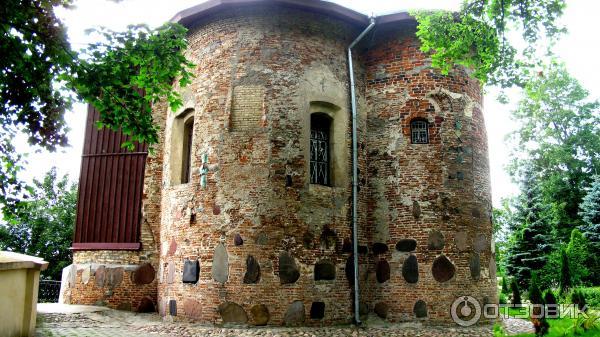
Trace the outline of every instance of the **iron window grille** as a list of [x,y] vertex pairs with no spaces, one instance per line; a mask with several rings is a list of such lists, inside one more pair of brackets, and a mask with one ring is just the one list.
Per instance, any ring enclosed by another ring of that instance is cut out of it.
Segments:
[[325,119],[314,116],[311,120],[310,147],[310,180],[311,184],[330,185],[330,171],[329,128],[329,121]]
[[412,144],[429,144],[428,123],[426,120],[415,120],[410,122],[411,136],[411,140]]

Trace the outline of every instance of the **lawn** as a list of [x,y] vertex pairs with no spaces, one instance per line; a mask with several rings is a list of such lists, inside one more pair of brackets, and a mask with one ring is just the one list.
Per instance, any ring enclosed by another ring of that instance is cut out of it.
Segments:
[[[595,329],[589,330],[584,332],[584,331],[580,329],[574,334],[573,326],[577,319],[569,318],[561,318],[559,319],[549,319],[550,328],[549,332],[546,337],[591,337],[600,337],[600,329]],[[494,337],[503,337],[507,336],[502,330],[500,324],[496,324],[494,328]],[[535,334],[531,333],[532,334],[524,334],[512,335],[512,337],[535,337]]]

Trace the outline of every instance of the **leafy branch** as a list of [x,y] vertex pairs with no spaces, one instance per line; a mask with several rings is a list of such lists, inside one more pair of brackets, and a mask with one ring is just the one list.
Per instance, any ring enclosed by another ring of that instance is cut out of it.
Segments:
[[[558,24],[558,20],[563,13],[565,6],[565,0],[472,0],[464,2],[460,10],[455,13],[443,11],[415,11],[411,13],[418,21],[417,35],[421,43],[421,51],[431,53],[432,66],[439,68],[443,74],[447,74],[457,64],[473,69],[473,76],[483,84],[497,85],[504,88],[514,86],[523,87],[536,68],[540,66],[539,51],[545,49],[549,52],[552,45],[565,29]],[[511,29],[519,33],[526,47],[520,48],[507,37]]]

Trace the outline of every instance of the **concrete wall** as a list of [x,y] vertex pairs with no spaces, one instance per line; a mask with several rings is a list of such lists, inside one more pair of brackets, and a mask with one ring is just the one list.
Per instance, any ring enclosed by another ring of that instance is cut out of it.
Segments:
[[36,323],[38,291],[40,270],[44,270],[47,267],[48,263],[38,258],[10,252],[0,252],[0,335],[10,337],[34,336]]

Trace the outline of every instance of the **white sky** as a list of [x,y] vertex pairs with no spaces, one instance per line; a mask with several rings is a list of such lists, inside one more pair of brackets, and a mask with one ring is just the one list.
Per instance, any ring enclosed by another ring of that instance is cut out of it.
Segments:
[[[105,0],[75,0],[76,8],[71,10],[60,10],[58,14],[67,25],[70,40],[74,48],[79,48],[93,41],[83,32],[88,28],[102,26],[115,30],[121,30],[130,24],[145,23],[153,26],[157,26],[168,20],[179,11],[202,2],[204,0],[125,0],[118,3]],[[569,70],[592,93],[592,97],[600,97],[600,76],[596,75],[598,71],[597,55],[600,55],[600,38],[596,15],[600,9],[600,2],[587,0],[567,0],[568,5],[563,21],[570,30],[558,46],[558,53],[566,63]],[[497,206],[501,198],[516,193],[517,189],[503,168],[508,162],[509,150],[504,141],[505,135],[515,128],[509,117],[512,106],[501,105],[495,101],[495,90],[488,90],[485,100],[484,110],[488,134],[493,201]],[[61,173],[67,173],[76,181],[79,175],[86,109],[84,104],[77,104],[67,115],[68,126],[72,129],[69,134],[70,146],[57,153],[31,153],[24,178],[40,177],[52,166],[56,166]],[[366,14],[378,15],[418,8],[458,9],[461,0],[426,0],[414,1],[392,0],[332,0],[334,2]],[[513,93],[509,96],[513,102],[518,99],[518,95]]]

